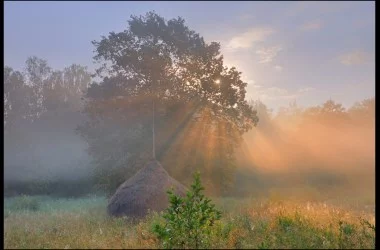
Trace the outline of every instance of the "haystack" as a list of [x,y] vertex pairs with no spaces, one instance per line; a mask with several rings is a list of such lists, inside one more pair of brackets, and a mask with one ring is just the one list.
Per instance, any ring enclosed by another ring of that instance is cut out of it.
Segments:
[[148,212],[148,210],[155,211],[162,211],[168,207],[168,199],[167,190],[173,187],[175,194],[183,196],[186,194],[186,188],[181,184],[170,176],[158,161],[155,160],[150,162],[142,169],[121,185],[110,199],[107,209],[109,214],[113,216],[126,216],[134,218],[140,218],[145,216]]

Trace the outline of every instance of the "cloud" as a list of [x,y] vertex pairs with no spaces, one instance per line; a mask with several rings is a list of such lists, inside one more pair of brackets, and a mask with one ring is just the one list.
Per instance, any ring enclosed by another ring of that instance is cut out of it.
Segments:
[[306,13],[320,14],[331,13],[340,12],[355,5],[355,1],[350,2],[348,1],[345,2],[341,1],[294,1],[294,2],[286,12],[285,10],[285,15],[290,16],[295,16],[302,15]]
[[304,93],[309,92],[315,90],[315,88],[311,87],[304,87],[306,88],[302,88],[298,90],[298,93]]
[[274,46],[272,47],[262,48],[256,51],[256,54],[258,54],[260,59],[259,62],[260,63],[269,63],[273,61],[273,60],[282,49],[280,46]]
[[254,87],[253,92],[252,94],[254,99],[259,99],[264,101],[267,100],[293,100],[307,93],[308,92],[315,90],[315,88],[309,87],[301,88],[296,91],[294,91],[290,92],[290,91],[284,88],[274,87],[265,88],[259,85],[255,86],[252,87]]
[[259,89],[261,90],[257,91],[258,98],[259,98],[262,100],[268,100],[287,99],[293,99],[298,97],[300,95],[297,93],[289,93],[289,91],[287,89],[275,87],[271,87],[264,89]]
[[267,88],[266,91],[268,94],[276,96],[279,96],[288,94],[288,90],[282,88],[274,87],[269,87],[271,88]]
[[305,31],[317,30],[321,28],[323,26],[323,22],[319,20],[313,20],[315,21],[311,21],[303,24],[300,28],[300,30]]
[[232,58],[231,57],[227,57],[225,58],[224,58],[223,62],[225,66],[230,67],[228,68],[234,67],[239,69],[242,68],[242,64],[244,63],[241,59],[240,61]]
[[274,68],[275,70],[281,72],[283,69],[283,67],[279,65],[276,65]]
[[261,42],[263,41],[269,36],[275,32],[272,28],[260,27],[258,28],[253,28],[248,31],[245,32],[232,38],[229,42],[227,46],[229,48],[233,49],[237,49],[242,48],[242,49],[246,48],[250,48],[257,42]]
[[362,51],[356,50],[358,51],[353,51],[349,53],[342,55],[339,58],[341,63],[345,65],[359,65],[368,62],[369,57],[368,54]]
[[249,79],[251,80],[248,80],[246,81],[250,88],[258,89],[262,87],[261,85],[257,84],[255,80]]

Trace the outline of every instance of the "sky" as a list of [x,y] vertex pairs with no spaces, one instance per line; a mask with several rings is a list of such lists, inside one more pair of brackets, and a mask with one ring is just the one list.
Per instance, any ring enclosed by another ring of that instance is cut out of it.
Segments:
[[100,39],[111,31],[120,32],[127,29],[127,21],[131,15],[142,15],[149,11],[153,11],[167,19],[183,17],[189,27],[202,35],[206,42],[220,42],[226,66],[234,66],[242,73],[242,77],[247,83],[247,99],[260,100],[275,111],[293,101],[303,107],[319,105],[331,98],[348,108],[356,102],[375,96],[375,2],[334,2],[330,1],[312,2],[279,1],[255,2],[222,1],[218,2],[184,1],[173,2],[157,1],[116,2],[109,1],[79,2],[81,1],[13,2],[6,2],[4,4],[4,64],[18,70],[22,70],[28,57],[34,55],[47,60],[50,66],[56,69],[61,69],[74,63],[85,65],[92,71],[97,67],[93,62],[94,48],[91,41]]

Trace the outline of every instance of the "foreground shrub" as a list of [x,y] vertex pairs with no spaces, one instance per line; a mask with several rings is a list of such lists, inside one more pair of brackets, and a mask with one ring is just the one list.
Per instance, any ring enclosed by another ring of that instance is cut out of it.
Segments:
[[210,247],[210,236],[212,227],[221,217],[221,212],[215,209],[215,205],[211,204],[211,200],[205,197],[201,192],[204,189],[201,184],[200,178],[200,174],[196,173],[194,176],[194,182],[191,186],[191,189],[184,198],[177,196],[172,191],[168,191],[170,205],[164,214],[165,224],[155,224],[153,231],[155,232],[163,247],[170,249],[173,248],[191,248],[196,249]]

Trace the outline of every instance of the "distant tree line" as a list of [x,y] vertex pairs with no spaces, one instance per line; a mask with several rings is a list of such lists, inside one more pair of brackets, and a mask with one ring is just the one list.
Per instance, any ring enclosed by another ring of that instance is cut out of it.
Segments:
[[82,108],[81,103],[82,96],[91,82],[91,76],[86,67],[80,65],[74,64],[61,70],[53,70],[46,61],[34,56],[27,59],[25,70],[21,72],[13,69],[8,66],[4,66],[4,123],[5,133],[10,132],[11,128],[23,123],[32,123],[40,119],[44,119],[50,116],[59,115],[64,112],[71,111],[78,111]]

